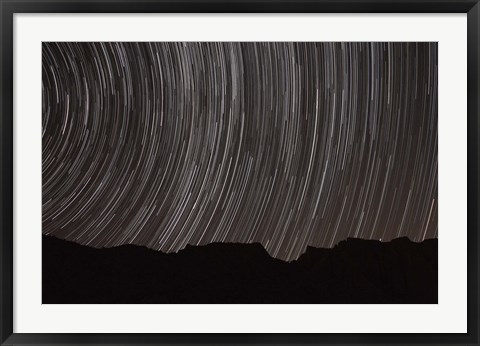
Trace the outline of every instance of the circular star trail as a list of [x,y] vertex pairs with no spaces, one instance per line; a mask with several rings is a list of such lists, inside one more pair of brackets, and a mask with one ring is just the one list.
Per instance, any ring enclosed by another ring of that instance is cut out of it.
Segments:
[[42,52],[42,137],[43,233],[95,247],[109,247],[134,243],[166,252],[176,252],[188,244],[200,245],[212,242],[260,242],[272,256],[286,260],[296,259],[308,246],[331,247],[348,237],[387,240],[404,236],[416,241],[437,236],[437,43],[259,43],[251,42],[71,43],[43,43]]

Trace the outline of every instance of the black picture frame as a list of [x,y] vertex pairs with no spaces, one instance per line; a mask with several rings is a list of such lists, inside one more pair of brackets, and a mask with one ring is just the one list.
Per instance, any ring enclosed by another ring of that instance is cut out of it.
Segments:
[[[1,143],[0,169],[1,195],[0,219],[2,227],[0,233],[1,259],[0,341],[2,345],[60,345],[86,344],[107,345],[233,344],[238,345],[269,344],[392,344],[479,345],[479,262],[478,253],[480,248],[478,220],[479,210],[478,200],[479,192],[479,150],[480,59],[479,55],[480,43],[479,27],[480,17],[480,0],[268,0],[139,0],[122,0],[118,1],[102,0],[71,1],[59,0],[20,1],[0,0],[1,20],[1,68],[0,89],[1,115],[0,119]],[[464,334],[357,334],[148,334],[26,334],[13,332],[13,210],[14,206],[13,183],[14,179],[13,164],[14,149],[13,144],[13,17],[15,13],[343,13],[467,13],[468,27],[468,109],[468,244],[467,248],[468,260],[468,332]]]

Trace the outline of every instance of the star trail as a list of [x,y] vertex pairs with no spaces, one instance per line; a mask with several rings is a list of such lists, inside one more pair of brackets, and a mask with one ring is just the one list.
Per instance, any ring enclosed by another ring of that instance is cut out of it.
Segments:
[[285,260],[297,259],[309,246],[330,247],[349,237],[387,241],[404,235],[415,241],[438,237],[437,200],[437,43],[367,42],[108,42],[49,42],[42,45],[42,233],[94,247],[110,247],[134,243],[165,252],[175,252],[187,246],[221,242],[261,243],[272,256]]

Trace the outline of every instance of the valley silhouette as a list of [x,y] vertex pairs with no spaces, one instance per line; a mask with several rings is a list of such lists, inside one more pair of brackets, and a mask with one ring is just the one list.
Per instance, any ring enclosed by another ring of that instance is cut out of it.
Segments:
[[429,239],[417,244],[406,238],[400,238],[387,242],[349,238],[330,249],[308,247],[298,260],[287,262],[271,257],[260,244],[214,243],[203,246],[188,246],[177,253],[165,253],[134,245],[123,245],[118,247],[98,249],[43,235],[42,253],[42,303],[47,304],[104,304],[235,303],[395,303],[437,303],[437,239]]

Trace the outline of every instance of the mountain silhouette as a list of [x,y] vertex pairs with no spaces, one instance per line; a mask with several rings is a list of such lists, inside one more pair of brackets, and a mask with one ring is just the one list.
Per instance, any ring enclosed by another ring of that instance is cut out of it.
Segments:
[[232,303],[309,303],[370,303],[437,303],[438,268],[437,239],[429,239],[417,244],[406,238],[400,238],[387,242],[349,238],[330,249],[309,247],[296,261],[287,262],[271,257],[261,244],[214,243],[203,246],[188,246],[177,253],[164,253],[139,246],[127,245],[110,248],[97,249],[49,236],[42,235],[42,304],[107,304]]

